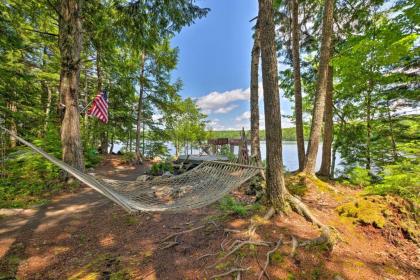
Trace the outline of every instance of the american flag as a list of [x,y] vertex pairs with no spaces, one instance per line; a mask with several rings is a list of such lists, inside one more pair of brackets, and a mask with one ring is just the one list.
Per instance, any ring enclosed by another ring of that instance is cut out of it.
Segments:
[[100,92],[95,98],[92,103],[92,105],[89,109],[88,111],[88,115],[96,117],[103,122],[106,123],[108,122],[108,99],[107,94],[104,90],[104,92]]

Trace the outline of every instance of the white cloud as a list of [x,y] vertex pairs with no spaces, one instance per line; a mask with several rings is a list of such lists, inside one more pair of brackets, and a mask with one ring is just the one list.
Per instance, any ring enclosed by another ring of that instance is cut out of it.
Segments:
[[232,105],[230,105],[225,107],[217,108],[219,109],[212,111],[217,114],[222,114],[227,113],[233,110],[239,106],[234,104]]
[[[227,113],[238,107],[239,106],[235,104],[231,104],[237,101],[249,101],[250,97],[250,87],[245,89],[234,89],[229,91],[221,92],[214,91],[204,96],[200,97],[197,101],[197,105],[202,109],[204,113],[209,114],[214,113],[218,114],[222,114]],[[260,98],[262,95],[262,83],[260,83],[259,88]]]
[[250,111],[247,111],[243,113],[235,119],[238,122],[249,121],[251,116],[251,115]]

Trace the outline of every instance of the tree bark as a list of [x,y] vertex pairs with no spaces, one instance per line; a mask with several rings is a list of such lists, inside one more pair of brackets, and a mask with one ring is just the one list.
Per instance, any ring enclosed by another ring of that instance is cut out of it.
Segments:
[[[10,112],[12,112],[12,116],[10,119],[10,125],[9,130],[15,134],[17,134],[17,126],[15,120],[14,122],[13,113],[14,115],[17,111],[17,107],[15,102],[13,101],[7,103],[7,106]],[[12,136],[11,135],[9,139],[10,143],[10,148],[15,148],[17,144],[17,139]]]
[[391,143],[392,154],[394,162],[398,160],[398,155],[395,137],[394,126],[394,125],[391,113],[391,107],[390,102],[391,101],[387,100],[387,115],[390,133]]
[[302,101],[301,79],[300,58],[300,28],[298,20],[299,13],[298,15],[299,4],[298,0],[292,0],[292,58],[293,62],[294,84],[295,109],[296,127],[296,135],[298,156],[299,166],[299,171],[302,171],[304,167],[305,157],[304,135],[303,124]]
[[[52,98],[51,88],[46,80],[42,80],[41,82],[41,86],[43,90],[42,97],[42,101],[44,105],[45,118],[44,125],[43,129],[41,134],[45,134],[47,132],[50,114]],[[47,48],[45,47],[43,48],[42,63],[42,67],[45,69],[47,63],[45,58],[47,55]]]
[[[82,28],[80,10],[80,1],[76,0],[61,0],[59,7],[60,16],[59,17],[59,45],[61,56],[60,91],[61,98],[65,107],[64,116],[62,120],[61,135],[61,139],[63,151],[63,161],[80,170],[84,169],[82,145],[80,137],[80,129],[78,103],[79,77],[80,75],[80,54],[82,47]],[[64,178],[68,179],[68,174],[64,174]]]
[[273,4],[272,0],[259,0],[259,7],[260,41],[261,48],[262,66],[262,72],[264,96],[264,102],[266,137],[267,178],[267,189],[268,197],[272,206],[278,210],[284,209],[285,204],[285,196],[287,192],[284,181],[283,174],[282,149],[279,88],[278,82],[277,56],[275,38],[275,31],[273,11]]
[[145,61],[145,54],[146,53],[142,52],[140,60],[140,71],[139,84],[140,88],[139,92],[139,96],[137,112],[137,117],[136,138],[136,144],[135,148],[136,156],[138,162],[141,163],[143,162],[143,156],[140,150],[140,145],[142,118],[143,105],[144,87],[144,83]]
[[256,27],[254,35],[254,42],[252,50],[251,65],[250,95],[251,124],[251,156],[257,159],[257,160],[261,160],[260,144],[259,133],[259,92],[258,94],[259,86],[258,84],[259,80],[258,75],[260,56],[260,41],[259,20],[257,20]]
[[322,153],[322,160],[320,169],[318,174],[324,176],[330,176],[331,172],[331,164],[333,136],[333,70],[332,66],[329,66],[328,77],[328,82],[325,102],[324,121],[324,127]]
[[366,147],[366,169],[370,171],[371,169],[371,154],[370,150],[371,142],[371,130],[372,132],[371,123],[371,96],[372,82],[373,81],[369,80],[369,89],[366,96],[366,123],[367,129],[366,134],[367,132]]
[[45,105],[44,110],[45,114],[45,118],[43,130],[44,134],[47,131],[49,122],[50,112],[51,108],[52,96],[51,90],[47,82],[46,81],[42,81],[41,83],[45,97]]
[[333,18],[334,0],[325,0],[325,3],[323,19],[322,38],[320,56],[319,74],[318,78],[316,94],[310,135],[304,168],[303,172],[310,174],[315,174],[315,169],[316,161],[322,128],[323,119],[324,115],[325,101],[327,89],[328,70],[329,66],[331,45],[332,41],[332,32]]

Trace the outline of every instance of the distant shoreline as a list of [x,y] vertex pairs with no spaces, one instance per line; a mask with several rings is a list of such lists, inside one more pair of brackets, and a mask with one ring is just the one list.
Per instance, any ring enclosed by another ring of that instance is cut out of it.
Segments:
[[[240,138],[240,136],[241,130],[219,130],[217,131],[207,131],[208,135],[208,138]],[[289,128],[283,128],[282,131],[282,140],[285,141],[294,141],[298,140],[296,138],[295,127],[291,127]],[[309,126],[305,126],[304,129],[304,138],[307,139],[309,138],[309,134],[310,130]],[[260,130],[259,134],[260,136],[260,140],[264,140],[266,139],[265,134],[265,130]],[[250,137],[250,131],[246,129],[246,135],[249,140]]]

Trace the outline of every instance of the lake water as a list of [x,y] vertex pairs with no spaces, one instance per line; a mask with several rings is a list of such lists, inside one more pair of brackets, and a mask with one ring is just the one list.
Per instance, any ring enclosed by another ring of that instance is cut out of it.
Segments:
[[[283,163],[285,167],[289,171],[293,171],[298,169],[297,145],[295,141],[284,141],[282,146],[283,152]],[[322,148],[322,142],[319,146],[317,159],[316,166],[316,170],[318,170],[321,164]],[[266,158],[266,145],[265,141],[260,141],[260,146],[262,159],[265,160]],[[175,155],[175,147],[171,142],[166,143],[168,148],[170,155]],[[340,156],[341,155],[337,154],[336,163],[336,169],[340,168],[339,167],[340,161]],[[114,148],[115,153],[123,147],[120,145],[116,144]],[[193,154],[199,154],[199,149],[193,149]],[[239,147],[235,146],[235,154],[239,153],[238,152],[238,148]],[[180,154],[185,154],[185,150],[180,151]],[[307,147],[307,143],[305,143],[305,148]],[[190,151],[187,152],[190,153]]]
[[[283,164],[288,171],[292,171],[297,170],[299,166],[297,152],[297,145],[296,141],[283,141],[282,147],[283,157]],[[320,168],[321,163],[322,151],[322,142],[319,146],[316,164],[316,171]],[[261,156],[264,161],[266,158],[266,141],[260,141]],[[175,155],[175,147],[171,143],[167,143],[168,149],[171,155]],[[340,162],[340,158],[337,153],[336,164],[336,169]],[[238,154],[238,146],[235,146],[234,154]],[[197,154],[200,152],[196,149],[193,149],[193,154]],[[186,154],[183,150],[180,154]],[[305,149],[307,146],[307,142],[305,142]],[[250,145],[248,149],[250,152]]]

